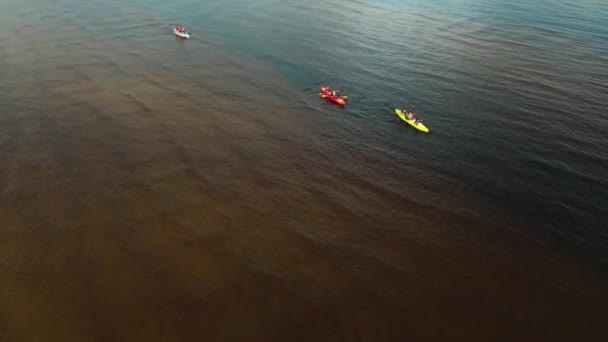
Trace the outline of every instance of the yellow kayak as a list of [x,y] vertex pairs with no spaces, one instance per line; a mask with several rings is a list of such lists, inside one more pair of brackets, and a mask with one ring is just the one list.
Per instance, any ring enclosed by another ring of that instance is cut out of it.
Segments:
[[427,133],[429,132],[429,130],[424,124],[420,123],[415,124],[414,120],[409,120],[406,118],[404,113],[399,109],[395,109],[396,114],[404,121],[406,122],[413,127],[420,131]]

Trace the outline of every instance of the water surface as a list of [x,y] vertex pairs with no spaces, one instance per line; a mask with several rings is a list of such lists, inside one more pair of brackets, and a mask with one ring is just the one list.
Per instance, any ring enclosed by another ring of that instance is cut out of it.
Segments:
[[[77,1],[6,0],[0,13],[0,212],[0,339],[8,341],[261,340],[343,341],[464,340],[545,341],[600,340],[605,310],[608,252],[606,224],[608,145],[608,7],[604,1],[424,1],[420,0],[300,1]],[[392,110],[403,106],[425,117],[432,133],[424,136],[398,120]],[[344,89],[352,99],[344,110],[317,97],[320,83]],[[178,22],[192,30],[192,40],[174,39],[170,27]]]

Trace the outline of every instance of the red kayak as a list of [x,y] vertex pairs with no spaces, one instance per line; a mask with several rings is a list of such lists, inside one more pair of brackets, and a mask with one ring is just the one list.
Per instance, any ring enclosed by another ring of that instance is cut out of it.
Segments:
[[342,106],[345,106],[348,98],[348,96],[332,96],[332,91],[330,87],[321,86],[321,96],[325,98],[328,98],[329,100]]

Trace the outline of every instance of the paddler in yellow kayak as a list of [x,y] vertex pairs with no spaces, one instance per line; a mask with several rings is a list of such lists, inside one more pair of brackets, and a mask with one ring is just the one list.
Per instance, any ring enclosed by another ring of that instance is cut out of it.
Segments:
[[406,110],[402,110],[396,109],[395,111],[398,116],[404,121],[411,125],[413,127],[423,132],[428,133],[429,131],[427,127],[423,124],[424,120],[424,119],[416,117],[413,112],[409,112],[409,114]]
[[412,112],[411,112],[406,115],[407,120],[414,121],[414,124],[424,123],[424,119],[423,118],[415,117],[414,113]]
[[424,120],[423,118],[419,118],[415,116],[413,112],[408,112],[404,110],[401,111],[404,113],[406,113],[405,118],[409,120],[414,122],[416,124],[424,122]]

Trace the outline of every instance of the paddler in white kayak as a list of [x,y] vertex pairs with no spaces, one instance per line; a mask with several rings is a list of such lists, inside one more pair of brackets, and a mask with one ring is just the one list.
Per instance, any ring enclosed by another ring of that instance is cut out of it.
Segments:
[[190,33],[187,32],[185,28],[180,25],[176,25],[173,30],[174,34],[182,38],[186,38],[186,39],[190,37]]

